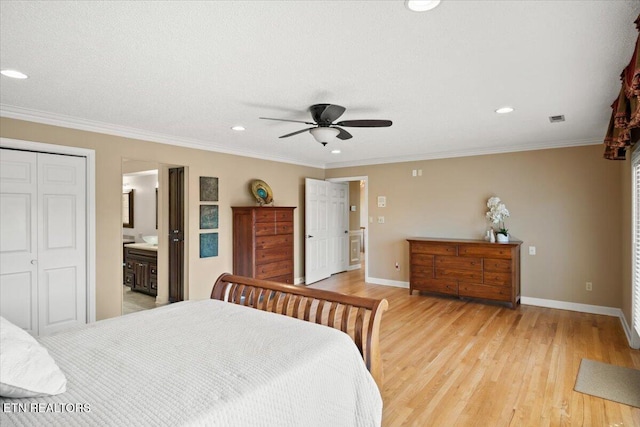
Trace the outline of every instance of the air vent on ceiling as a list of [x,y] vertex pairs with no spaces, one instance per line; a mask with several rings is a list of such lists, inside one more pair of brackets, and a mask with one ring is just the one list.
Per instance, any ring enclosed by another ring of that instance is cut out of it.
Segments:
[[565,120],[565,119],[564,115],[558,115],[554,116],[549,116],[549,120],[551,123],[564,122]]

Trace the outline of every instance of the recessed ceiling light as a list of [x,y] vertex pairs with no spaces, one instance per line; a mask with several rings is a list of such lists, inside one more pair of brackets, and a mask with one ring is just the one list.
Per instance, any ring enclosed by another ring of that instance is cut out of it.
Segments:
[[333,154],[340,154],[341,152],[341,150],[337,149],[335,149],[330,152]]
[[499,114],[503,114],[510,113],[514,111],[514,108],[510,107],[502,107],[495,110],[495,112]]
[[406,7],[411,10],[417,12],[422,12],[430,10],[436,8],[440,4],[440,0],[406,0],[405,3]]
[[238,126],[235,126],[231,127],[232,130],[237,131],[244,131],[245,129],[245,127],[237,125]]
[[1,74],[7,77],[18,79],[24,79],[28,78],[28,76],[21,72],[16,70],[10,69],[7,69],[0,71],[0,75]]

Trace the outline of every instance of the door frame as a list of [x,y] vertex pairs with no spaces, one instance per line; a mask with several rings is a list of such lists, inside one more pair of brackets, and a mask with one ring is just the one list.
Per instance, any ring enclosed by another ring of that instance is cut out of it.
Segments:
[[0,147],[20,150],[62,155],[71,155],[86,158],[86,164],[86,237],[86,311],[87,323],[91,323],[96,321],[96,275],[95,269],[96,265],[96,242],[95,177],[96,166],[95,165],[95,150],[30,141],[5,138],[0,138]]
[[[364,195],[364,206],[359,207],[365,210],[366,217],[369,218],[368,213],[368,190],[369,192],[368,176],[354,176],[352,177],[346,177],[328,178],[325,180],[332,182],[340,182],[363,181],[365,182]],[[369,282],[369,246],[368,248],[369,240],[369,223],[368,223],[364,230],[364,250],[365,272],[365,282]]]

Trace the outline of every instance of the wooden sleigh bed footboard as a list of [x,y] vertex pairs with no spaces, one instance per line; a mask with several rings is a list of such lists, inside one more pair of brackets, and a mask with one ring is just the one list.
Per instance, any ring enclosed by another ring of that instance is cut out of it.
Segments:
[[256,279],[224,273],[216,280],[211,294],[211,298],[288,316],[335,328],[347,333],[354,341],[361,354],[368,369],[381,390],[383,382],[383,373],[379,342],[382,313],[388,309],[387,299],[376,299],[356,296]]

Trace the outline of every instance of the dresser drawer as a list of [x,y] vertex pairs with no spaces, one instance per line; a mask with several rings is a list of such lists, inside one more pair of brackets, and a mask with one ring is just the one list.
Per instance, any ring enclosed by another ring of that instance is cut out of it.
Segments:
[[434,255],[426,254],[416,254],[412,256],[410,261],[412,266],[421,266],[429,268],[433,268],[434,262]]
[[511,272],[511,267],[512,261],[509,259],[498,259],[484,258],[484,270],[494,272]]
[[457,256],[457,245],[453,244],[440,243],[434,242],[412,242],[410,246],[412,254],[416,254],[420,253],[436,255],[444,255]]
[[477,284],[473,284],[461,283],[459,286],[459,296],[464,297],[470,297],[488,299],[502,301],[511,301],[511,290],[509,287],[499,286],[493,286]]
[[279,222],[275,223],[256,223],[255,228],[255,232],[256,236],[280,235],[289,234],[293,234],[293,222]]
[[434,270],[433,266],[429,266],[415,265],[412,264],[410,268],[410,276],[412,281],[415,278],[434,278]]
[[510,286],[512,282],[512,277],[511,273],[499,272],[491,272],[487,271],[484,273],[484,277],[483,284],[502,286]]
[[411,280],[411,286],[412,290],[419,290],[439,293],[451,295],[458,295],[458,286],[457,282],[453,281],[432,279],[418,279],[414,280]]
[[460,244],[458,247],[458,254],[462,257],[482,257],[487,258],[510,259],[512,258],[512,251],[511,246],[503,246],[499,244],[475,245]]
[[290,259],[293,257],[293,247],[278,247],[280,248],[258,249],[256,251],[256,264],[258,265],[278,261]]
[[285,261],[279,261],[260,265],[256,267],[255,277],[259,279],[267,279],[271,277],[275,277],[282,276],[289,274],[293,271],[293,260],[287,260]]
[[279,277],[273,277],[266,280],[277,282],[279,283],[294,284],[293,277],[291,274],[287,274],[289,275],[277,276]]
[[284,247],[292,247],[293,237],[291,234],[286,234],[284,235],[258,236],[256,239],[256,249],[264,249]]
[[264,208],[256,210],[255,215],[256,222],[293,222],[293,210],[281,210],[270,208]]
[[435,262],[436,268],[448,269],[482,271],[482,258],[457,257],[435,256]]
[[454,269],[442,268],[438,268],[436,265],[435,274],[436,279],[444,279],[457,280],[463,282],[482,282],[482,269],[474,270]]

